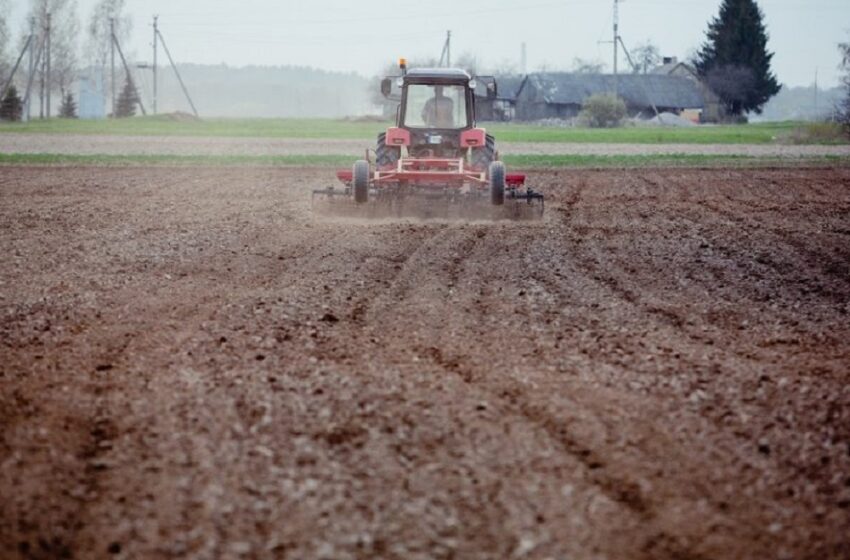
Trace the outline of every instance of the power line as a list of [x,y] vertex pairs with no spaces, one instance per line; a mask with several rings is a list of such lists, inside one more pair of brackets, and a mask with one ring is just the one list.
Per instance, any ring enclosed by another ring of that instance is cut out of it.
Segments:
[[174,62],[163,36],[162,35],[158,28],[156,32],[162,45],[164,51],[172,67],[184,94],[195,116],[198,117],[198,112],[194,104],[184,83],[175,63]]
[[[470,10],[463,10],[439,13],[434,11],[414,13],[408,13],[397,11],[392,15],[364,16],[299,20],[290,20],[284,23],[291,25],[349,24],[353,22],[364,21],[403,21],[429,19],[435,19],[456,18],[460,16],[483,15],[498,13],[521,11],[525,12],[535,9],[557,7],[562,7],[566,5],[593,5],[598,3],[594,0],[574,0],[565,2],[561,1],[505,7],[492,7]],[[273,22],[265,21],[233,23],[204,23],[197,20],[197,14],[183,14],[187,17],[192,18],[191,22],[171,24],[175,27],[197,27],[238,25],[272,27],[280,29],[281,22]],[[233,14],[222,12],[222,17],[227,17]],[[175,14],[165,14],[170,18],[179,16]]]
[[[125,58],[117,38],[114,33],[114,24],[113,26],[112,41],[119,55],[126,74],[126,78],[136,94],[137,101],[143,115],[147,115],[145,108],[132,76],[131,70]],[[115,107],[113,107],[113,115],[116,116],[115,113]],[[114,91],[114,82],[113,84],[113,93]],[[112,20],[113,24],[114,20]]]

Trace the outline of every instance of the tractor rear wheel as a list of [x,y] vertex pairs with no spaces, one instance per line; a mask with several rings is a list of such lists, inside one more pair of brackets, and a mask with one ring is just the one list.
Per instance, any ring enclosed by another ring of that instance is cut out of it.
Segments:
[[368,199],[369,180],[370,170],[369,163],[364,160],[357,160],[353,167],[353,183],[354,199],[357,204],[367,203]]
[[504,205],[506,180],[506,173],[504,163],[500,161],[493,161],[489,167],[489,182],[491,201],[493,205],[499,206]]
[[473,167],[482,170],[488,169],[490,165],[496,158],[496,153],[495,138],[491,135],[487,134],[486,139],[485,146],[478,148],[472,148],[471,163]]
[[376,165],[380,168],[395,166],[400,158],[401,152],[400,148],[386,145],[386,133],[380,133],[377,138],[376,157]]

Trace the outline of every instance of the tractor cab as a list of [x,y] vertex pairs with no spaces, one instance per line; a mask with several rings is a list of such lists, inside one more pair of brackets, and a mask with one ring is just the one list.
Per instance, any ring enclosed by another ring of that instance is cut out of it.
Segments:
[[473,88],[475,84],[465,71],[456,69],[415,69],[407,73],[402,79],[402,97],[398,114],[398,126],[411,130],[437,130],[450,131],[467,129],[474,127],[474,101]]
[[[380,86],[384,97],[398,102],[396,126],[388,130],[386,136],[386,147],[405,146],[412,157],[461,157],[468,148],[485,148],[486,138],[484,130],[476,128],[475,109],[475,98],[476,80],[462,69],[448,68],[419,68],[408,70],[403,59],[400,64],[402,76],[394,78],[385,78]],[[495,96],[495,81],[485,84],[488,92],[492,89]],[[400,95],[393,95],[393,85],[400,89]]]

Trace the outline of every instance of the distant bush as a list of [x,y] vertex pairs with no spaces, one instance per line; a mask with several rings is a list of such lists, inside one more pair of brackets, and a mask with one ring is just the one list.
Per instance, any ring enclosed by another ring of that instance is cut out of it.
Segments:
[[787,137],[787,141],[793,144],[823,144],[842,143],[846,141],[845,130],[840,122],[816,122],[795,128]]
[[622,125],[627,115],[627,111],[625,103],[621,98],[610,94],[597,94],[586,99],[579,115],[580,122],[592,128],[615,128]]

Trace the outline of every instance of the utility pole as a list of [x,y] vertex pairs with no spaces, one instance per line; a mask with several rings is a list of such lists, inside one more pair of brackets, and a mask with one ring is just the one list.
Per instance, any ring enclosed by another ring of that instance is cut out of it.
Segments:
[[527,46],[525,42],[522,42],[521,47],[521,55],[520,68],[523,75],[527,73]]
[[451,67],[451,31],[447,31],[447,37],[442,50],[440,59],[439,66],[442,67],[445,60],[446,67]]
[[116,118],[115,111],[117,103],[116,96],[116,86],[115,63],[115,41],[114,18],[110,18],[110,34],[111,56],[111,87],[112,107],[111,112],[113,118]]
[[27,40],[17,59],[15,64],[12,69],[11,73],[5,83],[4,83],[2,91],[0,91],[0,99],[4,99],[8,90],[12,83],[14,77],[24,56],[29,48],[33,40],[33,36],[31,34]]
[[[34,44],[30,46],[29,57],[29,62],[28,83],[32,83],[32,77],[36,69],[36,64],[34,54]],[[26,95],[27,95],[25,102],[25,113],[27,122],[31,120],[31,105],[29,99],[29,86],[28,86]],[[36,22],[35,17],[30,17],[30,29],[31,31],[30,36],[34,41],[35,35],[35,30]]]
[[814,118],[818,118],[818,93],[819,95],[818,86],[818,73],[819,69],[817,66],[815,71],[814,90]]
[[157,53],[158,31],[158,16],[153,16],[153,63],[152,67],[153,75],[153,114],[157,115],[157,99],[158,89],[157,91],[158,84],[157,80],[158,76],[157,65]]
[[[26,90],[24,101],[25,106],[29,108],[31,104],[33,83],[34,83],[39,66],[42,62],[42,56],[44,49],[45,37],[42,37],[38,49],[33,66],[33,71],[29,74]],[[29,47],[34,48],[34,44]]]
[[51,14],[49,11],[47,14],[46,39],[47,43],[46,44],[46,116],[49,120],[51,116]]
[[174,62],[163,36],[157,28],[157,34],[162,45],[164,51],[172,67],[184,94],[195,116],[198,117],[199,115],[179,72]]
[[618,54],[619,32],[619,0],[614,0],[613,27],[613,92],[615,97],[618,96]]

